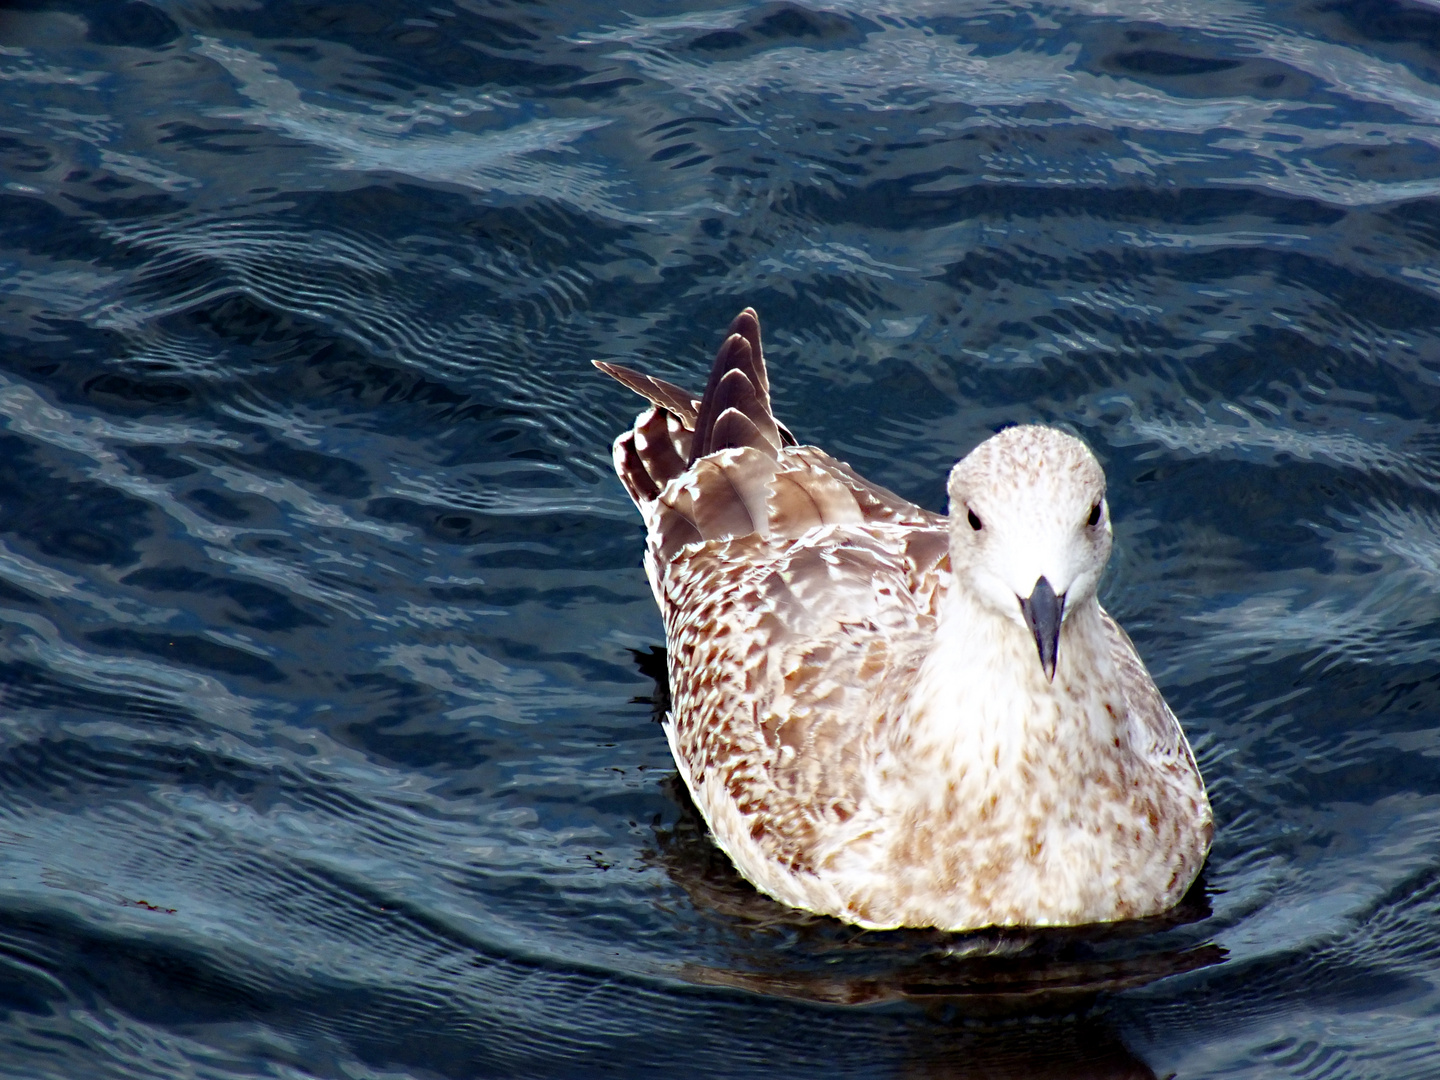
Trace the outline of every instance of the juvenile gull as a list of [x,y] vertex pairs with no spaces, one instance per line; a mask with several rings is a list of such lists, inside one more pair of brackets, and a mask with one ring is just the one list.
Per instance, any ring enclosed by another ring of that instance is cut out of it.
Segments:
[[1213,832],[1210,804],[1186,737],[1127,637],[1095,597],[1112,542],[1103,471],[1083,442],[1057,430],[1033,425],[1007,429],[973,449],[950,473],[948,517],[930,513],[863,478],[816,447],[800,445],[771,412],[757,315],[748,308],[733,321],[700,400],[673,384],[606,362],[595,365],[653,403],[614,444],[614,466],[648,526],[645,569],[665,622],[672,707],[665,729],[678,770],[717,842],[748,881],[784,903],[871,928],[921,926],[955,930],[994,925],[1069,925],[1148,916],[1173,907],[1200,872]]

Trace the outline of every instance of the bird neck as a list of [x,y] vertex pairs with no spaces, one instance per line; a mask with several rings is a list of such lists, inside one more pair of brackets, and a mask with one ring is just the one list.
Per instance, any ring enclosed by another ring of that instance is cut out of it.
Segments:
[[1034,756],[1034,747],[1114,738],[1105,707],[1110,662],[1101,610],[1093,595],[1068,612],[1061,632],[1054,680],[1046,678],[1033,636],[1019,621],[1005,617],[967,589],[951,588],[941,607],[933,648],[922,664],[897,731],[901,745],[936,761],[947,773],[966,762],[989,762],[994,768],[1017,767]]

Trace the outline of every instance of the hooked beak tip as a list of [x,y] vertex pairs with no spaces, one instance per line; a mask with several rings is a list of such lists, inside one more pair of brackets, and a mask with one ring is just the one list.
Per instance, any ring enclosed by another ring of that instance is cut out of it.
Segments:
[[1056,669],[1059,639],[1065,599],[1063,595],[1057,596],[1046,577],[1040,576],[1030,596],[1019,600],[1024,618],[1035,639],[1041,664],[1048,680],[1053,682]]

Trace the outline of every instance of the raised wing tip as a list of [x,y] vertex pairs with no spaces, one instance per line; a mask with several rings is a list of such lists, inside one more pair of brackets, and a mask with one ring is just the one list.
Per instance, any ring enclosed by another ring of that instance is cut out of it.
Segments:
[[599,360],[591,360],[594,366],[634,392],[675,416],[688,428],[693,429],[696,416],[696,403],[686,390],[664,380],[638,372],[618,364]]

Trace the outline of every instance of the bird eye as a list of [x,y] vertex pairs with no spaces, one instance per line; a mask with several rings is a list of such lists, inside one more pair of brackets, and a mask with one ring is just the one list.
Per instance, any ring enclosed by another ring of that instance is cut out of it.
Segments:
[[967,508],[967,517],[970,525],[974,531],[980,531],[983,526],[981,521],[974,511]]
[[1087,526],[1094,528],[1098,523],[1101,516],[1102,502],[1097,502],[1092,508],[1087,520]]

